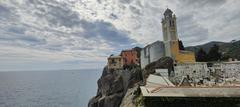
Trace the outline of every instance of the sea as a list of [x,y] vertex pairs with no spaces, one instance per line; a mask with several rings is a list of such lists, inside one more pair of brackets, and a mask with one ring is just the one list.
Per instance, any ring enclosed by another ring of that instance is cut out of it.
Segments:
[[93,70],[69,70],[47,71],[34,71],[0,72],[0,107],[87,107],[88,102],[92,97],[96,95],[97,89],[97,81],[100,76],[102,72],[100,69],[95,69]]

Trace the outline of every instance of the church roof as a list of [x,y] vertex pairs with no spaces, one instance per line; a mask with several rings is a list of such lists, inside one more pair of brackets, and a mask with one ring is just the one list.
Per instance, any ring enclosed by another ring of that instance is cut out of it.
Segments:
[[172,14],[173,12],[168,8],[167,8],[164,13],[164,15]]

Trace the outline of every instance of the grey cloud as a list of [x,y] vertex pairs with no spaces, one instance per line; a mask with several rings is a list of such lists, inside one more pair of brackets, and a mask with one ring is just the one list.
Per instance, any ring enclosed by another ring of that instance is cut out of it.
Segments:
[[[193,18],[193,14],[189,13],[190,14],[187,14],[183,16],[179,16],[178,21],[177,19],[178,26],[179,24],[178,29],[178,31],[180,39],[184,41],[184,39],[187,43],[200,42],[207,39],[209,37],[208,33],[208,29],[205,28],[198,24],[197,23]],[[187,39],[190,38],[192,39]]]
[[[84,19],[80,19],[80,14],[72,10],[70,6],[63,3],[56,2],[52,1],[40,0],[29,0],[24,4],[28,6],[19,6],[21,7],[16,6],[17,9],[30,10],[32,11],[28,13],[23,13],[33,17],[40,19],[37,21],[43,21],[43,20],[47,21],[48,26],[42,25],[34,26],[34,22],[30,23],[18,22],[14,22],[18,24],[18,27],[13,27],[16,25],[10,25],[9,29],[5,31],[6,35],[10,35],[5,38],[5,40],[17,41],[21,41],[24,43],[23,46],[32,46],[32,48],[37,48],[46,49],[52,51],[64,51],[66,48],[74,50],[84,50],[88,51],[93,50],[95,46],[90,46],[88,47],[75,44],[67,44],[74,41],[69,39],[70,36],[80,41],[82,41],[75,37],[81,37],[81,39],[85,39],[99,43],[103,41],[107,44],[111,45],[117,49],[121,49],[125,46],[131,46],[131,43],[137,42],[129,38],[127,32],[119,30],[111,23],[103,21],[89,21]],[[42,32],[46,32],[52,35],[45,35],[38,37],[35,35],[26,35],[25,33],[26,31],[35,32],[33,31]],[[56,43],[48,43],[49,36],[53,36],[55,39],[65,37],[64,41]],[[64,26],[69,28],[71,33],[67,33],[63,31],[54,28]],[[115,13],[110,15],[114,18],[118,17]],[[83,29],[83,31],[75,31],[76,28]],[[17,13],[21,15],[22,13]],[[40,37],[45,37],[43,38]]]
[[25,28],[21,27],[11,26],[13,27],[8,28],[8,32],[11,32],[17,34],[25,34],[23,33],[27,30]]
[[126,32],[122,31],[120,31],[114,27],[111,23],[109,23],[102,21],[90,22],[82,20],[82,27],[83,27],[85,31],[82,34],[86,37],[88,38],[103,39],[112,44],[131,44],[131,43],[136,41],[133,40],[128,38],[128,34]]
[[13,44],[15,44],[19,46],[27,46],[25,45],[29,46],[27,45],[33,46],[46,44],[47,43],[45,39],[36,37],[32,35],[26,35],[24,32],[23,34],[19,33],[19,34],[14,31],[15,32],[8,32],[10,31],[5,32],[3,31],[1,35],[0,40],[1,41],[3,42],[4,41],[8,43],[9,44],[15,45]]
[[30,1],[26,3],[31,6],[32,5],[33,10],[32,10],[37,17],[39,18],[43,18],[47,20],[52,27],[63,26],[71,28],[75,26],[78,26],[80,22],[78,21],[80,20],[79,15],[77,12],[71,10],[66,4],[53,1],[37,0],[28,0]]
[[[54,6],[49,4],[48,3],[47,8],[49,10],[44,13],[42,13],[51,25],[56,25],[61,24],[59,25],[65,26],[71,28],[76,27],[83,28],[84,30],[84,32],[79,32],[78,35],[79,36],[83,35],[84,37],[89,39],[89,38],[97,40],[98,39],[103,39],[108,42],[112,44],[122,44],[120,43],[127,44],[131,44],[134,40],[129,39],[127,33],[123,31],[120,31],[117,29],[110,23],[102,21],[98,21],[92,22],[82,19],[79,18],[79,14],[73,11],[67,7],[61,7],[60,8],[61,4],[56,5],[56,3]],[[119,18],[116,15],[112,13],[110,16],[115,19]],[[134,8],[132,9],[135,11],[138,9]]]
[[16,35],[12,36],[14,35],[10,36],[3,36],[4,34],[0,37],[0,41],[8,42],[6,43],[10,45],[24,46],[22,47],[26,46],[30,46],[28,45],[33,46],[46,44],[46,40],[44,39],[37,38],[33,36]]
[[134,13],[138,15],[141,15],[141,10],[137,8],[134,6],[129,6],[130,10]]
[[112,13],[111,13],[109,17],[114,20],[118,19],[118,16],[116,14]]
[[[67,63],[71,63],[72,57],[77,59],[84,59],[78,61],[85,63],[85,56],[90,60],[92,56],[85,55],[91,52],[95,52],[98,54],[92,53],[93,56],[106,56],[122,49],[126,49],[132,47],[132,44],[137,44],[141,46],[146,43],[151,43],[162,36],[161,25],[161,20],[162,16],[167,4],[176,13],[178,20],[178,31],[180,39],[184,41],[184,44],[188,44],[195,45],[202,41],[206,42],[220,38],[219,40],[223,40],[222,37],[228,38],[237,37],[239,38],[238,32],[239,24],[239,7],[237,7],[240,3],[238,0],[229,1],[225,0],[153,0],[146,0],[142,1],[138,0],[120,0],[112,2],[113,1],[101,0],[85,2],[78,0],[24,0],[20,3],[16,3],[20,0],[3,0],[0,4],[0,46],[9,45],[34,50],[49,52],[58,53],[63,54],[69,52],[71,57]],[[96,11],[92,6],[92,5],[102,8]],[[76,8],[74,2],[79,2],[80,6]],[[97,48],[101,46],[102,50]],[[40,63],[34,66],[42,65]],[[138,40],[137,43],[134,39]],[[27,55],[23,57],[28,57]]]
[[92,47],[85,46],[87,47],[74,47],[70,49],[74,50],[78,50],[89,51],[95,49]]
[[0,4],[0,17],[1,15],[0,19],[7,18],[10,16],[11,12],[8,8]]
[[58,25],[59,24],[61,26],[70,27],[70,28],[74,26],[78,26],[80,24],[79,20],[80,20],[78,15],[77,13],[72,11],[69,9],[65,8],[65,9],[62,7],[49,6],[48,8],[49,10],[45,13],[47,14],[42,14],[47,17],[48,22],[54,26]]
[[134,0],[119,0],[121,3],[129,4]]
[[102,2],[102,0],[97,0],[97,1],[100,5]]
[[48,16],[48,21],[52,23],[50,24],[56,25],[60,24],[60,26],[64,26],[69,27],[78,26],[80,24],[79,20],[80,20],[77,14],[77,13],[74,12],[69,10],[65,10],[59,7],[52,7],[49,12],[49,13],[45,15]]
[[4,23],[10,23],[13,19],[14,21],[19,20],[18,17],[19,19],[19,15],[16,14],[15,9],[14,7],[10,7],[4,4],[3,5],[0,1],[0,21],[2,21],[2,23],[0,23],[0,25]]
[[179,2],[185,4],[183,5],[188,7],[189,6],[195,7],[210,6],[216,6],[224,4],[227,0],[179,0]]

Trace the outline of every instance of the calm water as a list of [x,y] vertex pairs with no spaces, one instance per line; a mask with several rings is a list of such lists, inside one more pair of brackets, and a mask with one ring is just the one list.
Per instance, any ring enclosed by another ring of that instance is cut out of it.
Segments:
[[100,70],[85,70],[83,71],[45,71],[39,72],[41,71],[15,72],[0,72],[0,107],[87,107],[87,104],[90,98],[96,94],[97,88],[97,84],[96,82],[100,75],[102,71]]

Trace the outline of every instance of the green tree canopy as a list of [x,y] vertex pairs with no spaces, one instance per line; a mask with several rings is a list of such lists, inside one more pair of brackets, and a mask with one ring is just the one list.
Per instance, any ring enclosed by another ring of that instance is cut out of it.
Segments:
[[196,60],[199,62],[207,62],[208,61],[208,57],[206,52],[201,48],[200,48],[196,55]]
[[208,53],[208,60],[211,61],[217,61],[221,59],[221,53],[219,51],[219,46],[215,44],[213,47],[212,46]]
[[185,50],[185,48],[182,41],[180,40],[178,40],[179,46],[179,50]]

